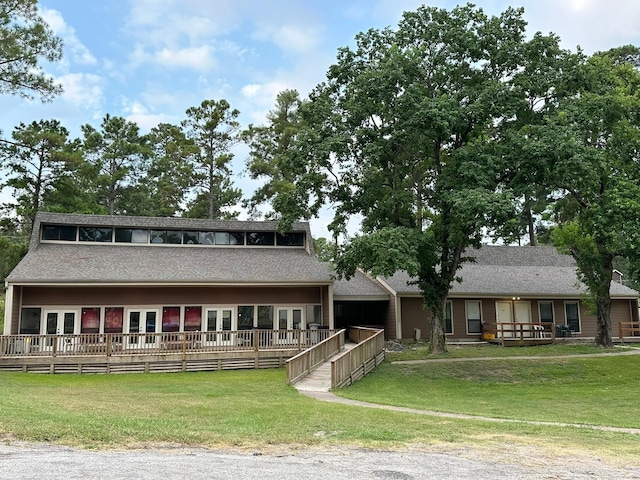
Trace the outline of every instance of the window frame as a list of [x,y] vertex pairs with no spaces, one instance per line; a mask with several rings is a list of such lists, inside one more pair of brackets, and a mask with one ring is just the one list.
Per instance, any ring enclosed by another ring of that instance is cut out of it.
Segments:
[[[453,314],[453,304],[452,300],[448,300],[445,302],[444,321],[444,329],[445,335],[454,335]],[[449,323],[450,331],[447,331],[447,320]],[[449,307],[448,312],[450,317],[447,319],[447,307]]]
[[577,322],[577,329],[573,331],[576,333],[582,333],[581,325],[580,302],[576,300],[577,301],[564,301],[564,317],[565,315],[564,321],[566,326],[570,326],[570,325],[567,313],[567,306],[576,304]]
[[[465,309],[466,331],[467,335],[482,335],[482,322],[483,324],[482,315],[482,300],[465,300]],[[478,319],[469,317],[469,304],[478,304],[479,315]],[[472,332],[469,327],[470,325],[470,321],[478,322],[479,328],[478,332]]]

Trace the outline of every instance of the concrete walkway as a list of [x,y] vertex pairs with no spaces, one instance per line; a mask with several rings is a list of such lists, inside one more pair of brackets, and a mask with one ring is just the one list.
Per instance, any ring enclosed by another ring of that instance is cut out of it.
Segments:
[[[640,428],[630,428],[556,422],[534,421],[488,417],[433,411],[379,404],[350,399],[338,396],[330,391],[331,381],[330,360],[317,369],[294,386],[303,394],[316,400],[360,407],[382,409],[391,411],[455,419],[481,421],[496,423],[506,423],[561,427],[570,427],[640,435]],[[578,358],[611,356],[634,355],[640,354],[640,349],[634,348],[626,351],[608,353],[558,356],[546,357],[494,357],[418,360],[393,362],[403,364],[408,364],[449,361],[465,361],[518,359],[527,360],[558,358]]]

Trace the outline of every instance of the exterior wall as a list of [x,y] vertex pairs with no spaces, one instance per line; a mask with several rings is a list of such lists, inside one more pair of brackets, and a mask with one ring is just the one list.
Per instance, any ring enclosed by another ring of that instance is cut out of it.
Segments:
[[429,312],[423,306],[423,302],[422,298],[405,297],[400,299],[401,301],[400,305],[401,309],[400,313],[402,321],[402,335],[403,339],[411,339],[415,338],[415,329],[421,329],[421,338],[427,338],[429,327]]
[[322,300],[321,289],[317,287],[142,287],[138,288],[132,287],[25,287],[21,306],[74,306],[89,307],[99,305],[113,306],[146,305],[159,305],[163,306],[178,305],[227,305],[284,304],[295,305],[320,304]]
[[209,307],[222,306],[229,307],[265,305],[272,305],[276,307],[304,307],[311,305],[321,305],[324,318],[329,310],[327,287],[320,286],[260,287],[254,286],[240,287],[178,287],[117,287],[97,286],[75,287],[44,287],[15,287],[14,291],[22,290],[21,301],[16,301],[14,307],[14,320],[11,326],[11,332],[15,334],[19,333],[19,323],[20,311],[22,307],[54,308],[59,307],[78,311],[82,308],[103,307],[137,307],[159,309],[163,307],[179,307],[196,306]]
[[396,304],[399,300],[397,296],[392,295],[389,300],[388,307],[386,314],[384,318],[384,322],[385,338],[390,339],[400,339],[397,330],[397,308]]

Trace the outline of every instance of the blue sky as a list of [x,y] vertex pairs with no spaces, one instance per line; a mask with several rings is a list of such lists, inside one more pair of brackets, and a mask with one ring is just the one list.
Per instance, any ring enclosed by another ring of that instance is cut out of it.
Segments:
[[[262,123],[278,92],[288,88],[295,88],[304,96],[323,79],[328,68],[335,59],[338,47],[352,44],[355,34],[366,29],[397,25],[403,11],[415,9],[424,2],[409,0],[270,0],[105,0],[101,1],[40,0],[42,15],[65,43],[63,61],[45,67],[65,88],[64,94],[48,104],[7,96],[0,97],[0,129],[6,137],[19,122],[57,118],[76,136],[80,136],[80,125],[88,123],[98,127],[104,114],[123,116],[138,123],[144,133],[160,122],[179,123],[184,117],[184,111],[206,99],[225,99],[241,112],[241,124]],[[490,14],[498,14],[508,6],[523,6],[531,35],[537,31],[558,33],[563,41],[563,46],[574,50],[578,44],[588,53],[630,43],[640,46],[640,3],[636,0],[525,0],[519,3],[497,0],[477,0],[476,4]],[[234,183],[249,195],[256,185],[242,174],[247,153],[244,147],[235,150]],[[315,236],[326,235],[328,217],[312,222]],[[429,5],[452,8],[457,2],[440,0]],[[5,190],[0,196],[2,202],[11,196]]]

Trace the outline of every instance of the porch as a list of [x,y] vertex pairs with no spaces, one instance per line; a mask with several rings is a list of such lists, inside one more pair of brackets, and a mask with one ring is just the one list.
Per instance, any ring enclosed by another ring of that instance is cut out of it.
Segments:
[[338,331],[329,329],[255,330],[161,333],[33,335],[10,335],[0,336],[0,370],[9,371],[41,373],[114,373],[206,371],[210,370],[268,368],[283,367],[287,359],[325,340]]
[[514,322],[487,322],[482,325],[482,339],[490,343],[500,344],[502,346],[524,346],[550,344],[554,343],[556,338],[556,332],[555,325],[550,322],[538,322],[534,323]]

